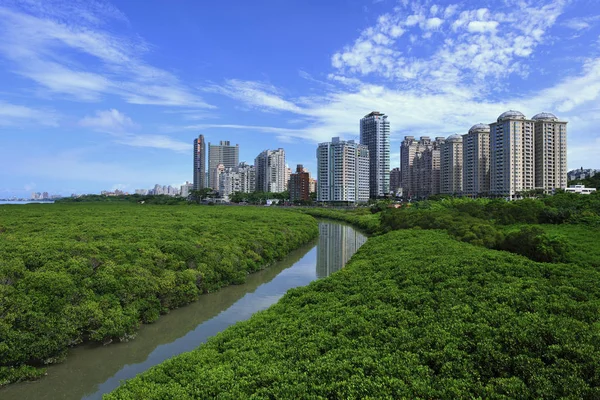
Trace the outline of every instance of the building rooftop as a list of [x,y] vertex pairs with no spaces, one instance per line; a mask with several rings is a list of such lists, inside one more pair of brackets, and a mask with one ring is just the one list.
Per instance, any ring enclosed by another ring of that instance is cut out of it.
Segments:
[[462,136],[457,134],[453,134],[455,135],[450,135],[446,140],[449,142],[462,142]]
[[543,121],[541,120],[548,121],[558,121],[558,119],[554,114],[546,112],[541,112],[543,113],[539,113],[532,117],[533,120],[538,120]]
[[510,110],[501,114],[498,118],[498,122],[509,119],[513,119],[522,120],[526,119],[525,115],[519,111],[514,110]]
[[365,116],[364,118],[375,116],[385,116],[385,114],[378,111],[372,111],[372,112],[366,115]]
[[490,132],[490,126],[487,124],[480,123],[474,125],[469,129],[469,133],[482,132]]

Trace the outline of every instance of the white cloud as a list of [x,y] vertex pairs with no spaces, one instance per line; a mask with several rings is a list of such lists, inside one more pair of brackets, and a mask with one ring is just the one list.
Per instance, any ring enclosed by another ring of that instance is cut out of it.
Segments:
[[[376,24],[364,30],[352,45],[346,46],[332,56],[332,65],[337,71],[334,76],[371,76],[394,80],[404,88],[421,87],[424,91],[451,92],[463,86],[470,86],[476,91],[498,86],[498,82],[512,74],[525,75],[527,71],[527,63],[530,56],[563,11],[567,0],[543,1],[525,0],[502,6],[492,12],[486,8],[469,8],[465,5],[451,5],[444,9],[443,16],[439,7],[424,7],[418,2],[410,2],[396,8],[394,12],[378,19]],[[432,51],[422,51],[416,56],[411,51],[422,39],[427,39]],[[392,30],[402,31],[402,36],[389,35]],[[381,35],[386,35],[387,41],[380,40]]]
[[115,142],[122,144],[135,147],[145,147],[169,150],[185,154],[191,154],[192,150],[192,144],[176,140],[168,136],[160,135],[135,135],[129,134],[117,138]]
[[581,31],[590,29],[594,24],[600,21],[600,15],[594,15],[596,16],[581,17],[568,19],[561,24],[566,27],[577,31]]
[[[119,96],[129,103],[208,108],[214,107],[205,102],[199,95],[182,83],[171,73],[148,64],[142,59],[150,48],[144,41],[134,35],[118,35],[101,26],[114,21],[122,23],[127,19],[113,7],[100,2],[79,0],[66,2],[53,1],[49,3],[29,0],[22,2],[13,2],[13,8],[0,6],[0,55],[10,61],[9,70],[35,82],[51,94],[84,101],[98,101],[108,94]],[[80,63],[81,57],[91,57],[93,62]]]
[[495,32],[497,27],[499,23],[496,21],[470,21],[467,26],[467,30],[470,32],[476,32],[480,33],[487,32]]
[[109,109],[111,110],[99,111],[96,112],[95,116],[91,117],[89,116],[85,117],[79,121],[79,125],[101,131],[114,133],[115,132],[123,132],[136,127],[132,119],[115,109]]
[[20,105],[11,104],[0,100],[0,126],[24,126],[33,123],[45,126],[58,126],[58,117],[55,112],[48,110],[36,109]]
[[213,85],[205,90],[218,93],[240,100],[257,108],[269,110],[274,110],[289,111],[298,113],[302,110],[293,103],[283,99],[280,95],[279,91],[273,86],[268,84],[256,82],[236,80],[228,80],[224,85]]
[[429,30],[435,30],[439,28],[443,23],[444,22],[441,18],[433,17],[435,18],[430,18],[425,21],[424,25],[424,29]]
[[115,109],[109,109],[111,110],[97,111],[94,116],[87,116],[79,121],[79,125],[96,131],[105,133],[110,135],[115,143],[136,147],[144,147],[170,150],[182,153],[189,153],[191,150],[191,144],[179,141],[165,135],[147,134],[135,134],[130,132],[139,128],[137,124],[128,116]]

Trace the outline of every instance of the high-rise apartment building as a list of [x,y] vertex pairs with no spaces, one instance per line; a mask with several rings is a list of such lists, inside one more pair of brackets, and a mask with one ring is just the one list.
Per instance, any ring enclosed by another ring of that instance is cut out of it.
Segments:
[[290,201],[306,201],[310,200],[310,174],[305,170],[301,164],[297,164],[296,172],[290,175],[289,183]]
[[377,111],[373,111],[360,120],[360,143],[368,148],[370,159],[370,175],[369,179],[370,183],[370,197],[373,198],[384,196],[390,193],[389,181],[390,161],[390,123],[385,115]]
[[535,189],[541,189],[547,194],[551,194],[557,189],[566,189],[567,185],[567,122],[561,121],[553,114],[544,112],[535,115],[532,119],[534,123],[535,168]]
[[286,174],[285,153],[284,149],[280,148],[276,150],[266,150],[260,153],[255,159],[256,177],[256,191],[279,193],[287,190]]
[[331,142],[322,143],[318,145],[317,154],[318,171],[317,192],[318,201],[327,202],[345,202],[349,203],[366,202],[369,198],[369,170],[370,160],[368,147],[352,140],[343,142],[339,137],[334,137]]
[[490,195],[512,199],[519,197],[521,192],[531,190],[535,187],[534,121],[526,119],[525,115],[518,111],[510,110],[500,115],[496,122],[490,124]]
[[440,149],[445,140],[443,137],[436,137],[433,142],[428,136],[422,136],[418,141],[412,136],[406,136],[401,145],[401,181],[403,197],[410,198],[424,198],[431,195],[440,193]]
[[205,179],[206,173],[206,150],[204,137],[203,135],[199,135],[198,139],[194,139],[193,152],[194,150],[194,160],[193,183],[193,190],[198,190],[202,189],[206,187],[206,183]]
[[223,164],[221,164],[216,168],[218,175],[219,188],[218,190],[220,198],[228,200],[231,195],[236,192],[249,193],[255,191],[255,167],[242,162],[236,168],[224,168]]
[[490,189],[490,126],[486,124],[476,124],[469,130],[468,134],[463,135],[463,194],[468,196],[475,197],[479,195],[488,196]]
[[208,181],[207,186],[217,190],[219,185],[218,176],[216,169],[219,164],[223,164],[224,168],[235,168],[239,163],[239,145],[232,146],[229,141],[220,141],[220,145],[214,145],[209,142],[208,145]]
[[440,193],[445,194],[462,194],[463,162],[463,138],[459,135],[450,135],[441,146],[440,151]]

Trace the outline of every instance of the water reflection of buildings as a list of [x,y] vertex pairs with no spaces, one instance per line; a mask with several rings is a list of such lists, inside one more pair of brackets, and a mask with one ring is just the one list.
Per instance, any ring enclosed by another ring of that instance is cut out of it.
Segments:
[[323,222],[319,222],[319,241],[317,247],[317,277],[320,278],[326,277],[342,268],[356,251],[366,242],[367,237],[349,226],[342,225],[338,223]]

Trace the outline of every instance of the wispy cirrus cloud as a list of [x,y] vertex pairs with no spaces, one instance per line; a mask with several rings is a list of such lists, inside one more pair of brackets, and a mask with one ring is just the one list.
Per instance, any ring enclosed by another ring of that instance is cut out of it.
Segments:
[[115,143],[136,147],[144,147],[170,150],[182,153],[189,153],[191,150],[191,144],[177,140],[169,136],[152,134],[143,134],[131,133],[139,128],[139,125],[133,122],[131,118],[115,109],[97,111],[94,116],[86,116],[79,121],[79,125],[83,127],[89,128],[95,131],[105,133],[110,135]]
[[57,126],[58,122],[58,115],[53,111],[49,110],[32,108],[20,105],[11,104],[0,100],[0,126],[26,126],[33,123],[45,126]]
[[581,31],[590,29],[594,25],[600,22],[600,15],[595,15],[593,16],[581,17],[575,18],[571,18],[563,22],[562,25],[566,27],[577,31]]
[[[107,95],[117,95],[128,103],[135,104],[212,108],[197,92],[184,84],[172,73],[155,67],[144,61],[144,55],[150,51],[150,46],[140,38],[130,33],[117,34],[115,29],[108,29],[107,25],[112,23],[123,24],[127,20],[117,9],[105,3],[91,0],[67,2],[58,1],[42,2],[29,0],[21,2],[9,2],[0,7],[0,55],[10,61],[9,68],[12,72],[29,79],[51,94],[75,100],[98,101]],[[91,57],[96,62],[80,62],[80,57]]]
[[235,79],[231,79],[226,81],[223,85],[213,85],[206,88],[206,91],[217,93],[236,99],[260,109],[267,110],[281,110],[299,113],[303,110],[295,104],[281,97],[281,91],[274,86],[266,83],[250,81],[244,81]]
[[115,109],[106,110],[96,111],[95,116],[87,116],[79,121],[79,126],[86,127],[105,132],[124,132],[131,129],[135,129],[136,125],[131,118]]

